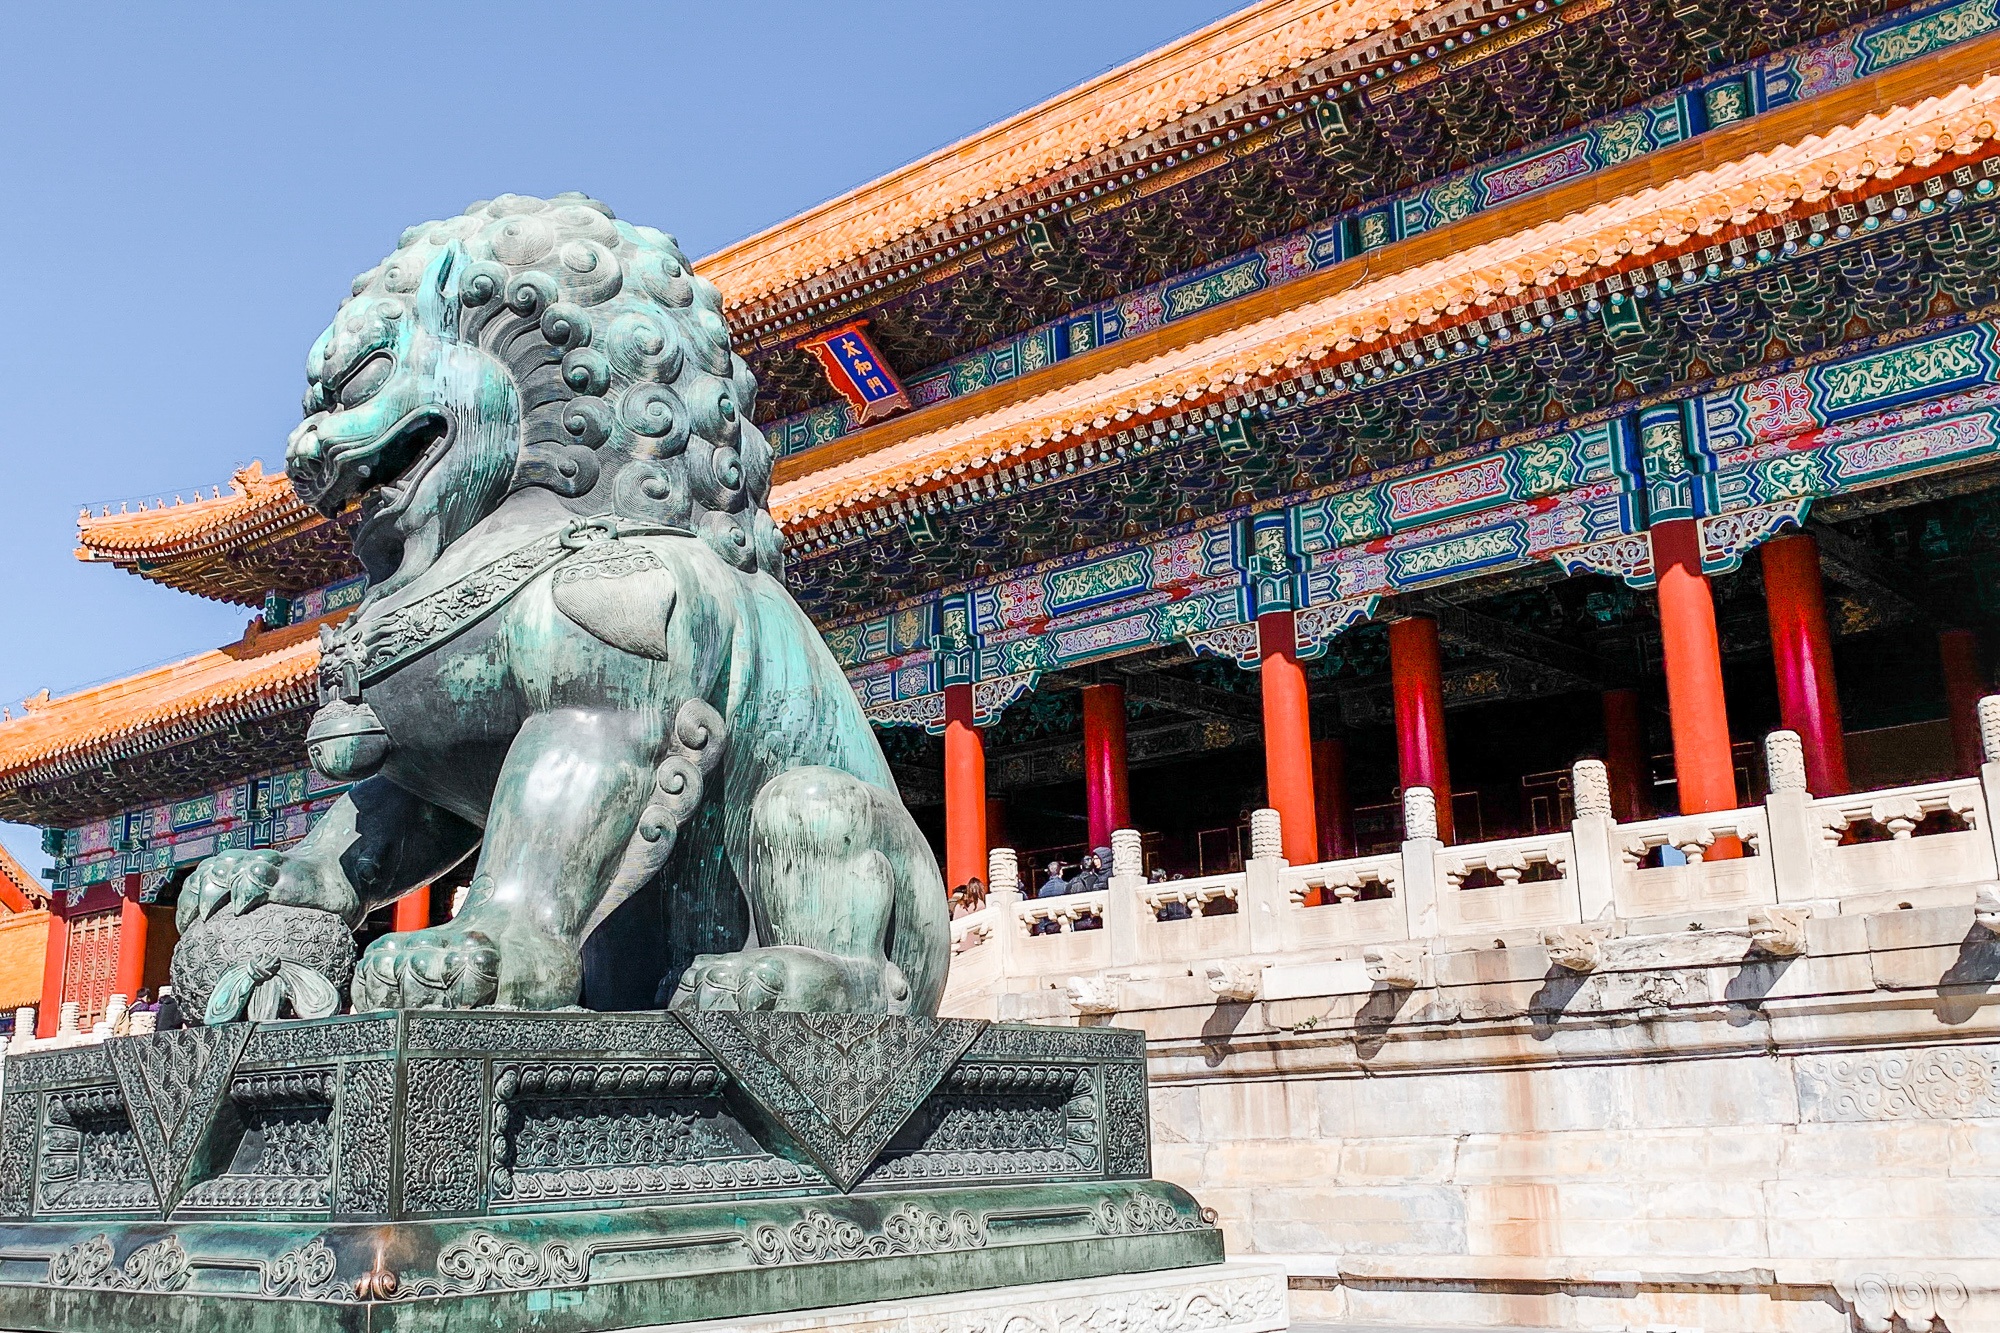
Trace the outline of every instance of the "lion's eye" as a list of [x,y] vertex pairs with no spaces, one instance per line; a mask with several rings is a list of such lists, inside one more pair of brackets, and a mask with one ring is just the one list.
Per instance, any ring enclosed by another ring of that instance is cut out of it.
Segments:
[[394,359],[388,352],[378,351],[366,359],[343,380],[338,391],[338,401],[343,408],[351,408],[367,401],[377,394],[388,381],[394,369]]

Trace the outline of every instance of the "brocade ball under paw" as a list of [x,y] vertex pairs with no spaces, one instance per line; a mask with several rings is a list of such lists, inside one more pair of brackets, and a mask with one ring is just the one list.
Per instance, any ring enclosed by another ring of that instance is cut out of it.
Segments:
[[321,1018],[338,1013],[353,974],[357,951],[351,930],[338,915],[312,908],[266,904],[240,916],[224,909],[188,928],[175,947],[171,964],[172,983],[188,1022],[212,1025],[246,1018],[261,1021],[282,1017]]

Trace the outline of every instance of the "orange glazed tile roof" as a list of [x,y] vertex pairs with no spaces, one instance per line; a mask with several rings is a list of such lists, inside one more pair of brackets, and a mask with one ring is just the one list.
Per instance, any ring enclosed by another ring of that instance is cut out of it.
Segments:
[[229,493],[170,506],[162,502],[135,512],[91,514],[87,508],[79,518],[79,558],[88,561],[155,562],[206,554],[231,548],[274,532],[302,525],[320,517],[296,497],[285,473],[265,474],[259,460],[231,475]]
[[0,847],[0,906],[12,913],[28,912],[47,905],[49,894],[47,888],[10,853],[4,847]]
[[754,302],[835,265],[882,248],[913,232],[1197,112],[1216,102],[1439,7],[1443,0],[1265,0],[876,180],[705,258],[696,269],[722,290],[727,308]]
[[985,470],[1058,440],[1090,436],[1244,390],[1325,357],[1359,355],[1364,343],[1445,327],[1472,308],[1509,300],[1531,287],[1580,284],[1662,247],[1677,247],[1730,226],[1772,225],[1793,207],[1933,164],[1947,153],[1972,152],[1994,136],[2000,98],[2000,36],[1990,36],[1564,187],[1358,257],[1320,275],[1098,351],[999,389],[913,413],[836,443],[780,460],[770,504],[778,523],[793,529],[840,510]]
[[162,748],[229,725],[287,712],[312,702],[317,693],[318,628],[347,614],[343,613],[256,635],[183,661],[53,699],[45,693],[25,703],[25,713],[0,721],[0,782],[12,786],[68,775],[146,750]]

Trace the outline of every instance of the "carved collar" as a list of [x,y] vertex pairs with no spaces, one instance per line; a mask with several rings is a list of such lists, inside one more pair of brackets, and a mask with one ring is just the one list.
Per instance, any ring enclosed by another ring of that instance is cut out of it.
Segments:
[[554,568],[578,552],[629,537],[662,535],[695,536],[689,529],[627,520],[609,515],[571,518],[468,571],[427,571],[392,601],[367,604],[339,630],[322,628],[321,696],[359,703],[364,688],[391,674],[407,662],[453,639],[495,612],[537,576]]

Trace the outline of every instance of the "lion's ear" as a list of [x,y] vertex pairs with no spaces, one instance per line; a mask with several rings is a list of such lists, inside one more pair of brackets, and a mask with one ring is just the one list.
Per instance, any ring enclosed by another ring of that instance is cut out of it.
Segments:
[[631,542],[609,542],[583,551],[558,566],[553,577],[552,595],[559,610],[580,627],[607,644],[633,654],[664,661],[668,658],[667,629],[677,594],[672,574],[650,550]]

